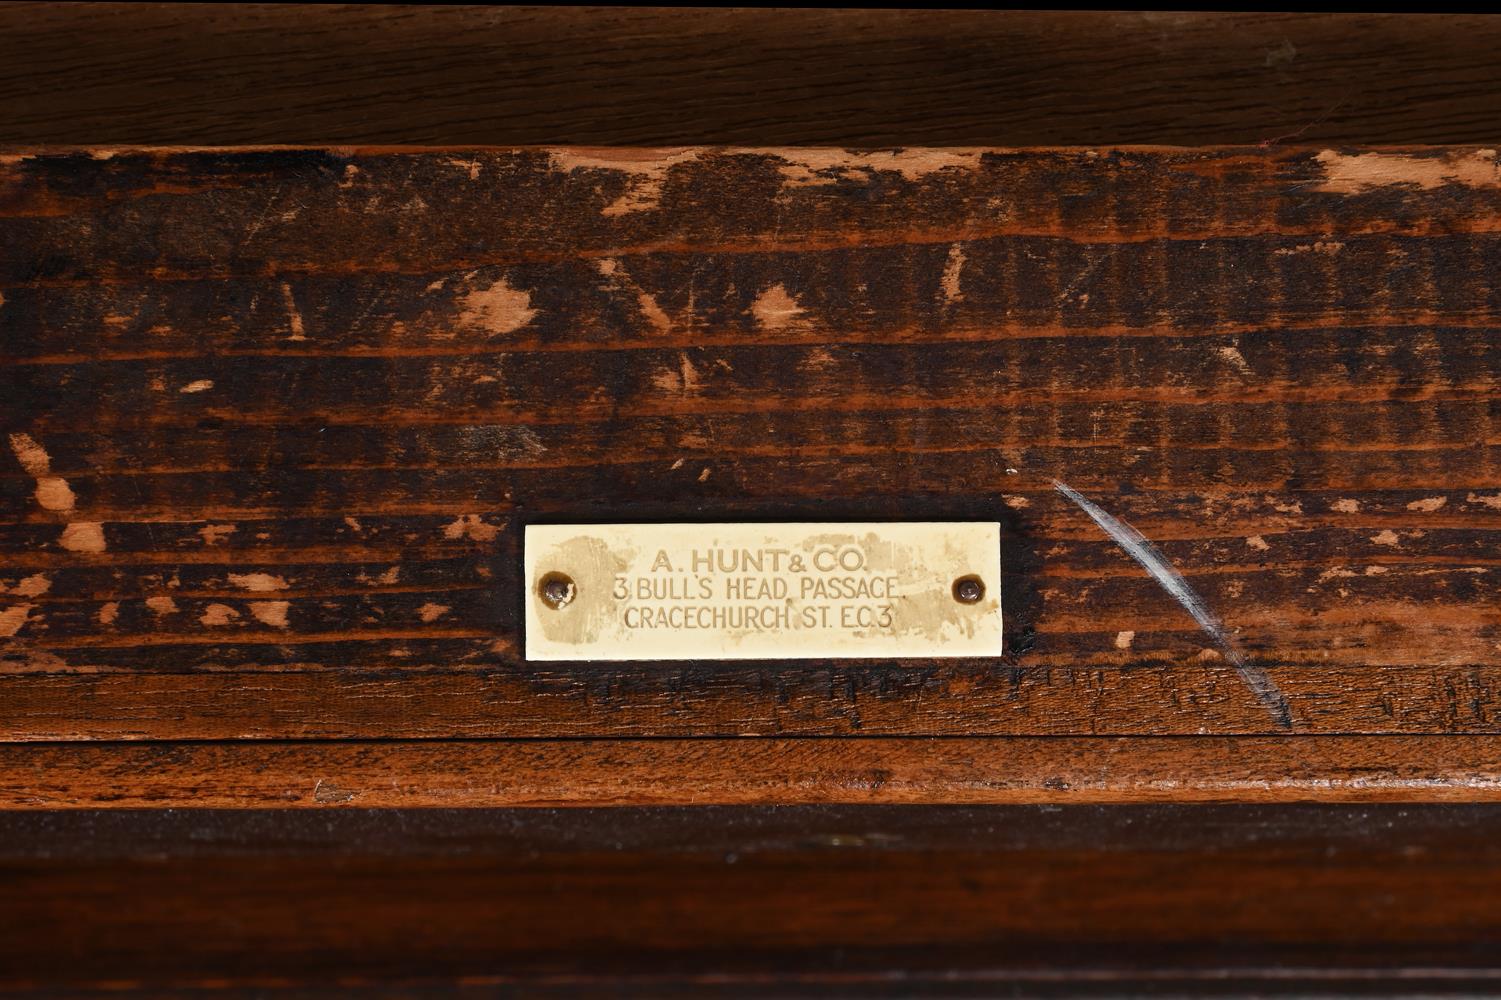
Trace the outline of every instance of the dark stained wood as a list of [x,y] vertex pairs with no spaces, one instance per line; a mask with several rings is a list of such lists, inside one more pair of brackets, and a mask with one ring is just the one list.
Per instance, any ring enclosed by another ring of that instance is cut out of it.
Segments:
[[[10,740],[613,736],[1254,734],[1284,731],[1189,615],[1051,484],[1063,480],[1143,532],[1188,576],[1249,658],[1287,697],[1294,731],[1331,734],[1496,733],[1498,456],[1496,401],[1500,192],[1493,149],[1228,149],[1224,150],[320,150],[104,151],[11,156],[0,174],[0,287],[7,379],[3,624],[0,731]],[[528,665],[518,656],[520,529],[531,520],[789,519],[998,518],[1003,524],[1003,597],[1011,654],[998,660],[946,661]]]
[[[426,672],[374,671],[355,661],[340,669],[233,671],[212,668],[164,674],[150,669],[152,650],[145,650],[143,670],[77,674],[26,672],[0,680],[14,740],[115,740],[252,738],[485,737],[521,733],[531,737],[756,736],[946,735],[1240,734],[1280,732],[1231,668],[1197,661],[1193,651],[1182,666],[1150,660],[1125,667],[1014,666],[988,661],[957,666],[898,660],[874,665],[658,665],[563,667],[447,672],[439,664]],[[1496,673],[1490,668],[1378,669],[1354,666],[1269,672],[1293,704],[1298,731],[1326,733],[1496,733],[1490,702]],[[348,644],[333,639],[321,648],[332,655],[349,656]]]
[[1316,993],[1383,983],[1398,990],[1485,993],[1500,971],[1495,893],[1501,889],[1496,807],[919,807],[734,809],[221,811],[214,810],[0,813],[0,877],[7,891],[0,960],[11,985],[63,991],[78,987],[240,989],[385,985],[388,994],[462,980],[472,987],[538,984],[555,990],[714,991],[786,994],[1080,991],[1119,995],[1126,983],[1155,983],[1155,991],[1199,996],[1239,983],[1241,995]]
[[1370,143],[1492,143],[1501,109],[1500,26],[1484,15],[788,10],[713,10],[233,4],[11,4],[0,5],[0,85],[7,96],[0,143],[214,144],[263,143],[972,145],[1319,142]]
[[[0,668],[0,992],[40,996],[858,995],[1488,994],[1500,978],[1496,823],[1498,689],[1496,376],[1501,22],[1482,16],[1267,15],[0,4]],[[519,656],[518,538],[533,520],[999,518],[1010,653],[998,660],[528,666]],[[1182,570],[1290,707],[1289,732],[1172,599],[1051,486],[1059,479],[1138,527]],[[601,149],[605,144],[784,148]]]
[[1148,802],[1501,802],[1501,770],[1494,738],[1438,736],[1301,737],[838,739],[280,742],[0,744],[0,810],[322,807],[381,808],[691,805],[1125,803]]

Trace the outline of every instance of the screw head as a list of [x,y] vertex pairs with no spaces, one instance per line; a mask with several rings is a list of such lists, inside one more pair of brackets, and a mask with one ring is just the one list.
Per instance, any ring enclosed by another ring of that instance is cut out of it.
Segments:
[[974,604],[983,599],[985,592],[984,582],[978,576],[965,576],[955,580],[952,589],[953,597],[957,602],[967,604]]
[[561,609],[573,601],[577,594],[576,582],[566,574],[558,572],[550,572],[542,577],[538,584],[538,593],[543,602],[554,610]]

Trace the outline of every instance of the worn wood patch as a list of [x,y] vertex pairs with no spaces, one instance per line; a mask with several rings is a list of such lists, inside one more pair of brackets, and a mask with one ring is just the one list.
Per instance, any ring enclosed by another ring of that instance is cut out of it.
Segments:
[[[1497,537],[1501,522],[1497,385],[1501,185],[1491,149],[684,150],[119,150],[6,155],[0,166],[0,347],[7,385],[0,494],[0,732],[6,739],[804,734],[1491,733],[1501,729]],[[530,664],[520,656],[521,529],[537,521],[998,519],[1008,653],[978,662]],[[1063,484],[1138,534],[1188,588],[1210,625],[1169,584],[1054,484]]]

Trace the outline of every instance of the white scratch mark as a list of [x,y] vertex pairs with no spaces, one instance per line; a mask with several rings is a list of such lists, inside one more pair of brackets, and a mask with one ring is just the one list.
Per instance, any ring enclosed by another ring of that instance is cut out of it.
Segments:
[[179,393],[186,394],[198,393],[212,389],[215,385],[214,381],[206,379],[199,379],[186,384],[179,389]]
[[1056,490],[1079,507],[1171,596],[1183,607],[1216,645],[1228,663],[1232,664],[1248,687],[1281,727],[1292,728],[1291,710],[1285,698],[1265,671],[1250,664],[1234,643],[1223,623],[1191,587],[1183,576],[1160,554],[1147,538],[1128,524],[1115,518],[1072,488],[1055,479],[1051,482]]

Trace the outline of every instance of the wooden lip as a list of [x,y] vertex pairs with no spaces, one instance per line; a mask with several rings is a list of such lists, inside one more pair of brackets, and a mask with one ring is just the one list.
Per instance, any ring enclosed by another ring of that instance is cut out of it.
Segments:
[[0,809],[354,807],[381,808],[651,805],[1144,803],[1151,802],[1404,802],[1501,801],[1501,769],[1491,737],[1381,736],[1045,738],[648,739],[581,741],[572,740],[49,744],[0,744]]

